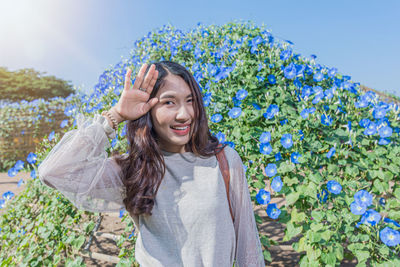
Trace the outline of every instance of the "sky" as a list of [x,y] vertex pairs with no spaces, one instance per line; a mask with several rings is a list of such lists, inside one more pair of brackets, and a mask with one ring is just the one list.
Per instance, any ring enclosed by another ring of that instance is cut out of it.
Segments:
[[32,68],[46,75],[52,75],[68,81],[85,92],[92,90],[103,71],[113,66],[123,58],[128,58],[135,41],[168,23],[184,32],[193,28],[200,22],[205,25],[223,25],[230,22],[251,21],[257,26],[265,25],[274,36],[294,43],[293,51],[304,56],[317,55],[316,62],[329,67],[336,67],[341,74],[352,76],[352,80],[374,89],[400,96],[400,62],[399,46],[400,40],[400,1],[396,0],[379,1],[373,0],[332,1],[310,0],[288,0],[284,1],[258,0],[209,0],[195,1],[172,0],[168,1],[104,0],[0,0],[0,65],[12,71],[24,68]]

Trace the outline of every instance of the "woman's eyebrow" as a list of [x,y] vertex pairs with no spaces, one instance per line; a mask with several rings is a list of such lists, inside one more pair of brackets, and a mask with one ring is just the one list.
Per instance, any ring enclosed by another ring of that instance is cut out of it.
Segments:
[[[165,95],[160,98],[160,99],[169,98],[175,98],[175,95]],[[187,98],[191,97],[194,95],[190,94],[185,97]]]

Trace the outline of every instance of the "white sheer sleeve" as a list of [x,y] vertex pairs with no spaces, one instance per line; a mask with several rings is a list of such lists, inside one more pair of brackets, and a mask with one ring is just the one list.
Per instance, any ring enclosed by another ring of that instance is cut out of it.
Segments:
[[237,151],[228,146],[224,149],[228,159],[230,174],[230,187],[229,191],[232,210],[235,220],[234,225],[236,236],[236,251],[235,258],[236,262],[239,267],[264,267],[265,264],[258,232],[246,177],[244,171],[242,161]]
[[116,134],[114,130],[110,127],[106,118],[98,114],[87,118],[78,113],[77,120],[77,128],[67,132],[57,144],[52,149],[42,163],[38,166],[38,175],[41,181],[48,186],[57,189],[79,209],[95,212],[117,212],[124,207],[123,202],[125,195],[124,187],[120,175],[120,167],[111,156],[109,159],[106,150],[110,145],[108,138],[115,138]]

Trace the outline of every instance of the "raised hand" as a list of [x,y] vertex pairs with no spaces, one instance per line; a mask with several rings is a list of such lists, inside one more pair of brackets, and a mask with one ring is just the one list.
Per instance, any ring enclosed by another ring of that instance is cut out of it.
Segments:
[[[139,118],[148,112],[152,107],[158,103],[158,98],[153,98],[149,100],[150,95],[156,82],[158,76],[158,72],[155,68],[154,64],[151,65],[146,77],[144,77],[145,72],[147,68],[147,64],[145,62],[140,69],[132,88],[131,87],[131,76],[132,70],[128,68],[125,78],[124,89],[118,102],[113,108],[123,120],[135,120]],[[146,91],[141,90],[138,88],[146,89]]]

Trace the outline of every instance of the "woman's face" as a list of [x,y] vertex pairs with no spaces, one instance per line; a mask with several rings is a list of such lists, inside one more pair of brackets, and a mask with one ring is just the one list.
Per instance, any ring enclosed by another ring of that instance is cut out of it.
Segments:
[[[185,152],[185,146],[189,141],[192,134],[192,127],[194,120],[193,97],[189,85],[179,76],[169,73],[165,78],[164,84],[158,91],[155,97],[159,98],[159,101],[150,111],[153,126],[159,140],[159,145],[162,150],[175,153],[181,153]],[[182,128],[188,126],[185,130],[177,130],[171,129],[177,127]]]

